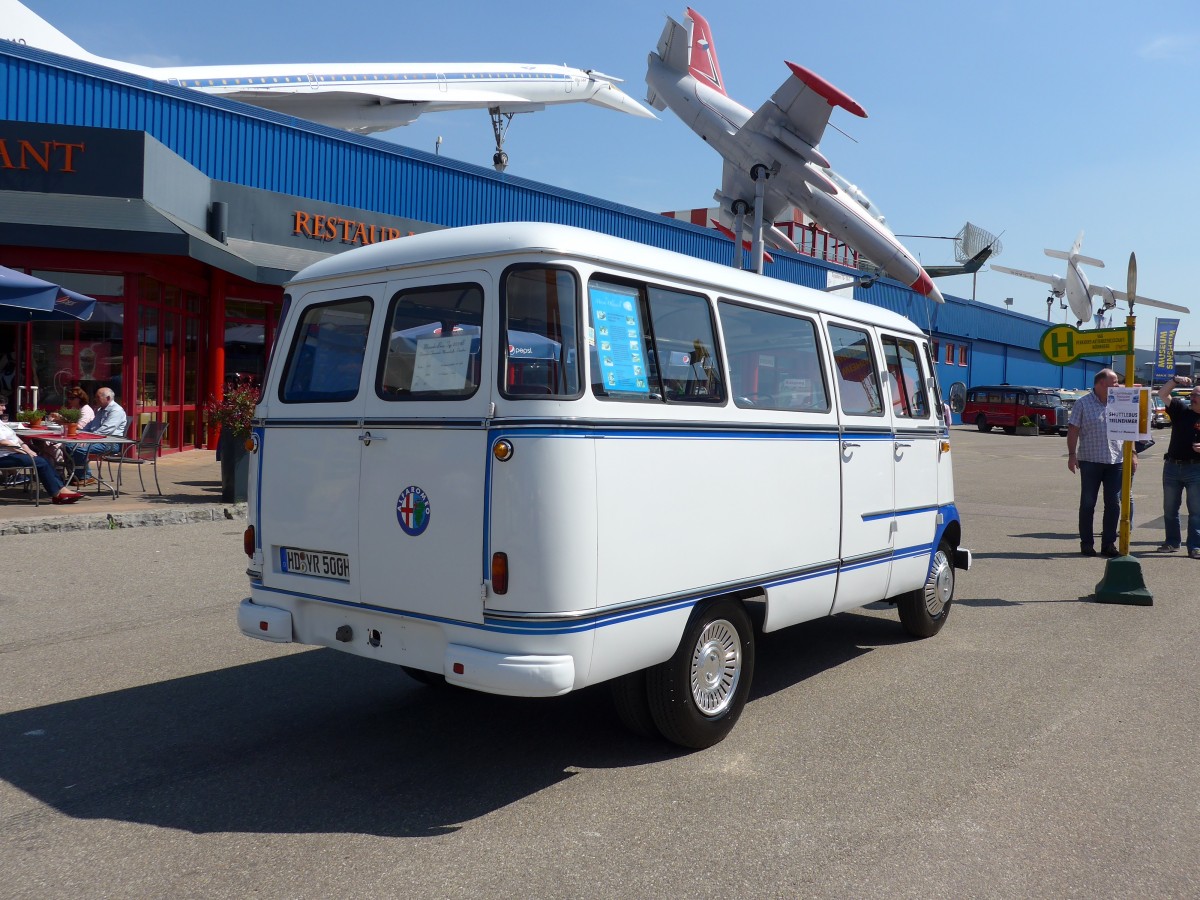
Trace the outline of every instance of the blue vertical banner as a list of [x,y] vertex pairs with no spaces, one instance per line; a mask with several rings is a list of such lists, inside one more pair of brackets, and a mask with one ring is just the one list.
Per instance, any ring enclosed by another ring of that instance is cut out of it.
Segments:
[[1162,383],[1175,374],[1174,355],[1174,343],[1179,323],[1179,319],[1156,319],[1155,338],[1155,358],[1154,383]]

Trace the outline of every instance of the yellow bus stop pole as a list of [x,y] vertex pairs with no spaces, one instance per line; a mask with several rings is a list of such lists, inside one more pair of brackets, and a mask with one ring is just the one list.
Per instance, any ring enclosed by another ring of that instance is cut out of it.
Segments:
[[[1119,538],[1120,556],[1106,560],[1105,575],[1097,585],[1094,595],[1096,602],[1146,606],[1153,606],[1153,598],[1144,581],[1139,561],[1129,555],[1130,519],[1133,443],[1126,440],[1123,454],[1122,505]],[[1135,373],[1135,357],[1133,343],[1136,321],[1134,313],[1134,299],[1136,295],[1136,256],[1131,252],[1129,263],[1127,286],[1129,313],[1126,323],[1128,331],[1128,347],[1125,371],[1126,387],[1132,387]]]

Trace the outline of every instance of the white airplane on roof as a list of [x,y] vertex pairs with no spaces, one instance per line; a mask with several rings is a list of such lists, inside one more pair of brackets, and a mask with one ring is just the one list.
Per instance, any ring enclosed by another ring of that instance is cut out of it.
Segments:
[[[1104,261],[1080,254],[1083,237],[1081,230],[1070,251],[1045,249],[1045,254],[1053,258],[1066,260],[1067,268],[1065,276],[1048,275],[996,265],[990,267],[994,271],[1038,281],[1049,285],[1052,297],[1060,299],[1065,296],[1072,311],[1076,317],[1078,326],[1093,319],[1093,297],[1102,300],[1101,313],[1114,308],[1118,300],[1128,302],[1129,293],[1106,286],[1091,284],[1080,266],[1085,265],[1104,268]],[[1191,312],[1188,308],[1136,295],[1133,303],[1185,313]]]
[[507,165],[503,137],[514,114],[540,111],[550,105],[587,102],[641,117],[656,118],[653,114],[615,86],[619,79],[598,72],[555,65],[502,63],[263,64],[243,65],[148,67],[92,55],[17,0],[0,0],[0,37],[70,57],[358,133],[378,132],[409,124],[424,113],[473,108],[488,109],[497,143],[493,163],[499,172]]
[[[737,211],[754,208],[756,193],[752,172],[768,174],[761,217],[765,223],[776,221],[787,207],[795,205],[835,237],[853,247],[888,275],[935,301],[943,302],[942,295],[924,269],[887,227],[882,216],[862,191],[829,168],[829,163],[818,147],[835,106],[865,118],[865,110],[840,90],[808,70],[788,61],[791,75],[754,114],[727,95],[708,23],[691,8],[686,10],[687,28],[668,17],[656,50],[648,56],[647,100],[656,110],[670,109],[725,158],[721,189],[715,194],[723,224],[735,222]],[[795,244],[777,228],[764,224],[764,239],[773,246],[797,250]]]

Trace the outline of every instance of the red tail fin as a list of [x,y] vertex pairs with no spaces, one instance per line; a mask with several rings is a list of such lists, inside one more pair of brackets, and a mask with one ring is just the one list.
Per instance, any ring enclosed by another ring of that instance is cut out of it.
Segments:
[[719,66],[710,28],[706,20],[699,13],[688,7],[687,16],[692,21],[691,38],[691,47],[689,57],[689,70],[693,77],[723,94],[727,94]]

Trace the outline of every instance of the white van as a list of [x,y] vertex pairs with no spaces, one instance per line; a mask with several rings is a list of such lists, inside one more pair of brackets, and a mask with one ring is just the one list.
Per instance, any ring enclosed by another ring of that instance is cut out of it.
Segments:
[[935,635],[949,615],[957,569],[970,567],[954,502],[947,427],[926,338],[911,322],[884,309],[570,226],[511,222],[437,231],[348,251],[304,269],[291,283],[254,430],[247,533],[252,595],[239,606],[239,626],[250,637],[325,646],[400,665],[413,676],[511,696],[552,696],[609,680],[624,723],[688,747],[708,747],[728,734],[746,702],[754,667],[756,635],[885,599],[897,604],[902,625],[915,636]]

